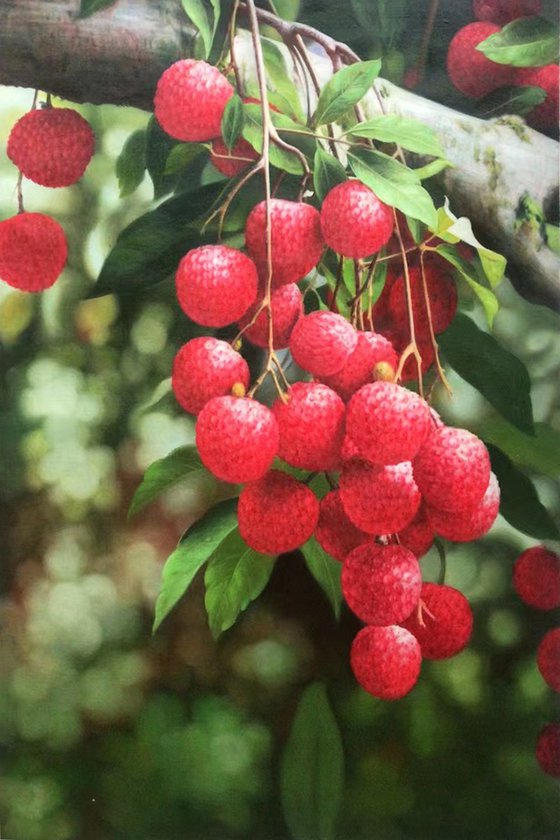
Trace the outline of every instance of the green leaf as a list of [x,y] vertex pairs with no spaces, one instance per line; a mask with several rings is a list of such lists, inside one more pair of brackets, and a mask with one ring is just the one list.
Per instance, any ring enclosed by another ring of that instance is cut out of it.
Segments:
[[344,168],[338,160],[328,153],[319,145],[317,145],[314,158],[313,175],[314,189],[318,199],[322,202],[327,194],[334,186],[348,179]]
[[446,159],[438,158],[423,166],[422,167],[414,168],[414,173],[419,180],[425,180],[438,174],[445,169],[450,167],[455,168],[454,164],[447,160]]
[[534,435],[534,428],[529,375],[525,366],[519,359],[501,346],[492,335],[479,329],[473,321],[460,312],[446,331],[440,335],[439,342],[449,363],[458,374],[480,392],[503,417],[523,432]]
[[119,185],[120,193],[121,198],[128,196],[140,185],[144,178],[146,166],[146,145],[147,133],[145,129],[139,129],[131,134],[126,141],[120,154],[116,162],[116,173]]
[[177,176],[191,164],[193,160],[206,152],[206,148],[203,144],[193,143],[177,143],[170,151],[166,161],[163,175]]
[[560,254],[560,226],[547,223],[545,225],[545,230],[547,246],[554,252],[557,254]]
[[280,109],[288,112],[296,121],[304,122],[304,116],[298,92],[287,67],[284,55],[276,42],[264,37],[261,39],[267,79],[272,85],[277,94],[281,96],[287,107]]
[[557,62],[558,57],[558,26],[541,17],[523,17],[515,20],[505,26],[498,32],[492,35],[479,44],[476,48],[488,58],[496,63],[512,65],[518,67],[541,66]]
[[183,8],[187,16],[199,31],[204,47],[204,59],[208,56],[211,48],[214,28],[209,11],[203,0],[181,0]]
[[555,540],[560,539],[560,533],[553,519],[539,499],[537,492],[531,480],[515,466],[505,454],[495,446],[488,444],[492,468],[498,479],[501,491],[500,512],[509,523],[518,530],[537,539],[546,540]]
[[500,88],[478,101],[478,111],[485,117],[496,117],[502,115],[514,115],[525,116],[535,107],[543,102],[547,95],[543,89],[537,86],[509,86]]
[[336,618],[340,617],[342,598],[340,579],[342,564],[334,559],[324,551],[313,536],[309,541],[302,546],[301,550],[304,556],[307,567],[324,592],[332,607]]
[[248,547],[236,529],[223,540],[214,552],[209,562],[205,575],[206,594],[205,601],[211,631],[215,639],[234,624],[240,614],[256,598],[261,594],[271,575],[275,558],[261,554]]
[[237,527],[237,499],[231,499],[220,503],[211,509],[188,530],[166,562],[163,569],[161,589],[156,602],[153,632],[155,632],[163,620],[186,592],[197,572],[210,557],[224,539]]
[[484,309],[489,326],[492,327],[494,319],[499,309],[499,303],[493,291],[480,283],[474,267],[466,260],[459,256],[453,247],[449,245],[439,245],[435,250],[456,268],[459,273],[460,277],[464,280],[481,302]]
[[[263,127],[261,106],[254,104],[244,104],[245,120],[242,133],[244,138],[249,142],[258,153],[262,153],[263,143]],[[296,154],[282,148],[271,141],[269,149],[269,158],[272,165],[291,174],[299,175],[303,174],[303,167]],[[289,127],[294,125],[299,129],[303,128],[297,125],[287,117],[280,115],[274,115],[274,122],[277,126],[280,121]],[[290,137],[287,142],[292,142]]]
[[316,110],[312,119],[312,124],[317,126],[326,124],[334,121],[345,114],[351,107],[358,103],[371,88],[380,71],[381,61],[377,59],[358,63],[343,68],[335,73],[323,88],[320,94]]
[[434,232],[448,241],[454,241],[459,240],[464,242],[477,250],[480,258],[483,269],[492,289],[497,288],[503,278],[507,262],[502,255],[483,246],[474,235],[471,222],[467,217],[456,217],[451,211],[447,197],[444,206],[438,210],[438,225]]
[[398,144],[405,149],[420,154],[443,158],[444,153],[436,133],[429,127],[418,120],[392,115],[380,115],[354,126],[349,130],[348,134],[377,140],[381,142]]
[[216,8],[215,12],[212,43],[207,58],[208,63],[215,65],[217,64],[225,45],[229,24],[235,3],[235,0],[221,0],[215,5],[219,7],[219,14]]
[[333,840],[344,789],[344,756],[340,732],[329,702],[325,686],[319,683],[314,683],[306,688],[299,703],[282,759],[281,772],[281,797],[284,816],[294,840]]
[[117,0],[81,0],[79,17],[84,18],[88,17],[98,11],[115,4]]
[[154,187],[154,198],[159,199],[173,191],[177,180],[176,176],[166,174],[167,161],[171,152],[177,145],[177,141],[173,139],[163,131],[155,119],[151,117],[147,129],[146,154],[146,165]]
[[228,101],[224,110],[221,122],[221,131],[224,143],[230,151],[238,139],[242,131],[244,120],[244,114],[243,103],[240,97],[235,93]]
[[356,177],[373,190],[380,200],[391,206],[398,208],[404,213],[433,227],[437,220],[437,213],[430,194],[417,182],[417,177],[414,172],[386,155],[378,152],[367,150],[358,150],[348,154],[349,163]]
[[477,432],[479,436],[498,447],[518,466],[554,478],[560,477],[560,432],[543,423],[535,423],[535,436],[526,435],[496,414],[492,417],[486,417]]
[[184,446],[174,450],[168,455],[152,463],[147,469],[140,484],[136,490],[129,508],[129,518],[135,515],[142,509],[156,499],[159,495],[187,477],[195,475],[206,474],[207,472],[201,461],[196,446]]

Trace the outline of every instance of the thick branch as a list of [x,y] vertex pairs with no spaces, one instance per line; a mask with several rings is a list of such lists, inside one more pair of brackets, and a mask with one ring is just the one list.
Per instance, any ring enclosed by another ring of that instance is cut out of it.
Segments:
[[[0,83],[37,88],[80,102],[114,103],[151,109],[153,93],[159,75],[173,60],[192,54],[194,34],[177,0],[119,0],[114,5],[86,19],[78,19],[79,0],[0,0]],[[538,232],[518,222],[518,208],[525,194],[544,208],[556,206],[558,193],[558,144],[514,120],[482,121],[421,98],[384,81],[379,83],[380,99],[371,94],[366,104],[366,114],[380,113],[380,100],[385,111],[415,117],[429,123],[438,133],[446,155],[455,167],[444,174],[443,182],[455,213],[471,216],[484,243],[504,253],[510,262],[509,274],[524,296],[560,309],[560,287],[558,258],[544,245]],[[241,36],[235,53],[246,78],[255,74],[247,39]],[[313,68],[322,85],[332,73],[332,61],[325,55],[312,54]]]

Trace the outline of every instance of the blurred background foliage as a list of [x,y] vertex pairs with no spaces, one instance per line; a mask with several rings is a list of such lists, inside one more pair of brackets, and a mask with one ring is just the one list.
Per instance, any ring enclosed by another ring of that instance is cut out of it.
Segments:
[[[297,554],[280,559],[265,593],[216,644],[210,638],[199,580],[153,639],[150,630],[162,564],[184,529],[208,507],[217,488],[203,480],[178,486],[129,524],[125,510],[144,469],[154,460],[193,440],[193,424],[163,388],[176,350],[193,332],[175,306],[171,283],[129,296],[85,297],[119,231],[151,205],[152,189],[148,177],[131,197],[120,199],[114,163],[130,133],[145,126],[149,116],[133,109],[81,107],[98,137],[97,154],[80,184],[57,192],[24,183],[26,209],[50,213],[63,224],[70,242],[69,265],[61,281],[41,296],[27,296],[0,285],[0,458],[1,505],[0,696],[0,835],[19,840],[201,840],[211,838],[287,839],[278,793],[279,760],[303,686],[316,679],[326,681],[346,752],[346,787],[338,834],[340,840],[427,838],[556,838],[560,814],[556,784],[539,772],[534,759],[535,734],[558,710],[535,665],[535,651],[540,638],[558,617],[532,611],[515,597],[510,584],[512,563],[519,551],[536,543],[499,520],[489,537],[474,545],[449,547],[448,580],[473,600],[477,628],[470,648],[450,662],[425,663],[421,680],[411,695],[394,705],[375,700],[357,688],[348,668],[348,647],[358,625],[347,612],[337,626],[326,600]],[[534,479],[542,500],[556,517],[560,511],[558,476],[560,340],[558,315],[522,300],[505,280],[495,330],[498,340],[524,360],[530,372],[539,439],[529,440],[502,421],[476,391],[451,372],[453,403],[440,396],[435,404],[448,421],[466,425],[498,444]],[[410,32],[396,0],[390,15],[387,3],[352,2],[342,16],[336,3],[305,2],[301,17],[357,47],[365,57],[385,51],[390,75],[399,81],[421,35],[419,13]],[[32,91],[0,88],[0,146],[3,150],[11,126],[31,105]],[[14,214],[16,171],[2,152],[0,159],[0,219]],[[454,96],[431,71],[419,91],[455,105]],[[435,580],[440,570],[436,551],[422,560],[425,578]],[[275,3],[287,17],[298,9],[292,0]],[[368,8],[376,25],[365,31]]]

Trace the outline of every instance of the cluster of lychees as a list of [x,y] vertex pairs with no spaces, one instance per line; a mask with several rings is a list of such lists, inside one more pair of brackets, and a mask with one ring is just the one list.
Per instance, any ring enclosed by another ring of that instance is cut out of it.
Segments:
[[[543,546],[538,546],[525,551],[517,558],[513,572],[513,585],[518,595],[525,603],[534,608],[547,611],[560,608],[560,556]],[[537,666],[543,678],[553,691],[560,692],[560,626],[548,631],[541,640],[537,652]],[[536,747],[537,761],[544,772],[555,777],[560,777],[560,722],[554,722],[546,725],[539,734]]]
[[530,111],[526,118],[529,125],[545,131],[558,129],[559,94],[559,65],[555,64],[526,68],[520,68],[494,62],[477,49],[478,45],[491,36],[501,31],[501,27],[519,18],[539,14],[542,7],[541,0],[474,0],[473,8],[476,21],[465,26],[456,33],[449,46],[447,66],[450,79],[457,89],[470,98],[478,99],[501,87],[508,86],[538,86],[546,92],[546,99]]
[[[78,112],[68,108],[54,108],[49,104],[46,108],[33,109],[17,121],[8,138],[7,155],[20,171],[20,175],[40,185],[52,188],[70,186],[81,178],[94,152],[95,140],[91,126]],[[21,205],[19,214],[0,222],[0,279],[19,290],[29,292],[41,292],[53,285],[62,272],[67,261],[67,245],[63,227],[47,214],[26,212]]]

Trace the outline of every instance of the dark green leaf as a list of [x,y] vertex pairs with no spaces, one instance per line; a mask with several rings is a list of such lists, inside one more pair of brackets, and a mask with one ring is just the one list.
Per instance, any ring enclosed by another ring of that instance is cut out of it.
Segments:
[[313,125],[323,125],[335,121],[346,113],[353,106],[358,103],[371,88],[380,71],[382,61],[376,60],[361,62],[345,67],[334,74],[321,91],[315,113],[312,120]]
[[173,191],[177,180],[176,176],[165,174],[167,161],[171,152],[177,145],[177,141],[173,139],[162,130],[153,116],[148,123],[146,147],[146,165],[154,187],[154,198],[159,199]]
[[205,575],[206,594],[205,601],[211,631],[215,639],[233,625],[242,611],[256,598],[260,595],[269,580],[274,564],[274,558],[259,553],[248,547],[236,529],[223,540],[214,552],[209,562]]
[[380,115],[352,127],[348,133],[355,136],[363,137],[377,140],[381,142],[397,144],[406,149],[419,154],[431,155],[442,158],[444,154],[438,138],[432,129],[420,121],[395,115]]
[[163,175],[178,175],[191,165],[194,160],[207,151],[203,144],[195,143],[177,143],[171,150],[167,158]]
[[144,178],[146,166],[146,129],[139,129],[130,135],[125,143],[121,152],[116,162],[116,173],[119,185],[121,198],[130,195],[140,184]]
[[202,465],[196,446],[184,446],[174,450],[167,456],[152,463],[146,471],[141,482],[136,491],[129,508],[129,517],[133,516],[153,501],[162,493],[189,476],[207,474],[206,468]]
[[560,533],[557,526],[544,506],[540,501],[536,490],[531,480],[515,466],[503,452],[495,446],[488,444],[492,468],[498,479],[501,491],[500,512],[509,523],[518,530],[537,539],[548,540],[555,540],[560,539]]
[[244,114],[243,103],[240,97],[235,93],[228,101],[225,107],[221,123],[221,131],[224,142],[228,149],[231,149],[238,139],[242,131],[244,120]]
[[560,477],[560,432],[543,423],[535,423],[535,437],[525,434],[496,414],[492,417],[486,417],[477,432],[479,436],[499,447],[517,466],[554,478]]
[[181,0],[183,8],[186,14],[199,31],[204,47],[204,59],[208,56],[212,44],[213,30],[213,21],[211,18],[211,14],[204,1],[205,0]]
[[464,280],[481,302],[485,312],[489,326],[492,327],[494,319],[499,309],[499,303],[493,291],[480,283],[473,265],[466,260],[459,256],[454,247],[450,245],[441,245],[436,248],[437,252],[455,267],[459,273],[460,277]]
[[237,500],[232,499],[220,503],[211,509],[187,531],[174,551],[167,560],[163,569],[161,589],[156,602],[153,632],[155,632],[163,620],[187,590],[197,572],[209,558],[227,536],[237,527]]
[[477,102],[479,113],[486,117],[496,117],[502,115],[514,115],[525,116],[536,106],[542,103],[546,98],[546,93],[542,88],[535,86],[509,86],[498,89]]
[[[244,137],[253,147],[257,152],[261,153],[263,145],[263,128],[261,106],[253,104],[244,104],[245,120],[242,133]],[[269,149],[269,158],[272,165],[289,173],[299,175],[303,174],[303,166],[297,155],[271,142]],[[275,125],[280,121],[289,127],[294,125],[301,130],[301,126],[297,126],[289,118],[282,115],[275,115]],[[287,142],[291,142],[291,138],[286,137]]]
[[529,376],[525,366],[518,358],[502,347],[491,334],[484,332],[466,315],[459,312],[450,326],[438,339],[449,363],[458,374],[480,392],[497,411],[511,423],[525,433],[534,434],[534,429]]
[[115,4],[117,0],[81,0],[79,17],[85,18],[100,10]]
[[216,65],[223,50],[233,9],[235,4],[235,0],[220,0],[219,5],[219,15],[216,14],[214,22],[214,29],[212,43],[207,59],[210,64]]
[[296,121],[304,122],[304,116],[297,89],[288,70],[283,53],[278,43],[267,38],[261,38],[263,56],[268,80],[272,85],[277,94],[281,96],[287,107],[281,108],[283,112],[287,111]]
[[340,617],[342,598],[340,579],[342,564],[326,553],[313,536],[301,549],[305,559],[307,567],[324,592],[332,607],[336,618]]
[[294,840],[333,840],[344,788],[344,756],[340,732],[329,702],[325,686],[315,682],[305,690],[299,703],[282,759],[281,774],[281,796],[284,816]]
[[538,17],[522,17],[511,22],[479,44],[476,48],[493,61],[500,64],[505,64],[521,67],[542,66],[556,62],[558,58],[558,27],[544,18]]
[[314,159],[313,174],[314,188],[319,201],[323,201],[326,195],[334,186],[348,179],[344,168],[338,160],[328,153],[319,145],[317,145]]

